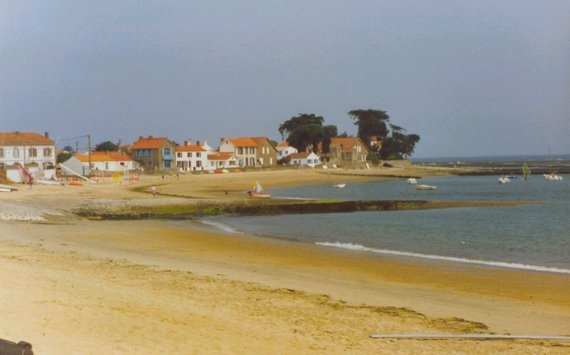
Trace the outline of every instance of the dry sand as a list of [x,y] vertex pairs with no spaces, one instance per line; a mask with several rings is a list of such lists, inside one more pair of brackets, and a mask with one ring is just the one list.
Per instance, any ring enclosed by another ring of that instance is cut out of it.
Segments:
[[[364,253],[346,252],[309,245],[213,232],[195,222],[151,221],[89,221],[78,218],[70,212],[80,208],[123,208],[136,204],[192,203],[210,199],[233,201],[247,198],[244,192],[256,178],[267,187],[297,184],[352,182],[378,178],[378,171],[338,171],[326,173],[304,170],[295,170],[160,178],[143,176],[138,185],[124,186],[110,180],[87,186],[36,186],[0,196],[0,338],[33,343],[36,354],[154,354],[171,352],[189,354],[312,353],[332,354],[337,353],[478,353],[570,353],[570,342],[525,340],[385,340],[369,338],[373,333],[470,333],[475,332],[535,335],[570,335],[570,276],[373,256]],[[403,167],[399,174],[420,176],[431,173]],[[153,197],[148,193],[152,184],[157,185],[159,196]],[[131,191],[137,186],[144,192]]]

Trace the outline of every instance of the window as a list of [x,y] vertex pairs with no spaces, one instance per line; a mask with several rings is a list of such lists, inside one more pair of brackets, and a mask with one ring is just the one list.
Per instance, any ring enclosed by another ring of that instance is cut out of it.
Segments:
[[0,148],[0,158],[4,157],[4,149],[2,148]]
[[170,156],[171,154],[171,149],[169,148],[164,148],[163,151],[163,155],[166,156]]
[[196,155],[197,158],[200,158],[201,156],[201,152],[197,152]]
[[28,151],[28,156],[32,158],[38,157],[37,156],[37,148],[29,148]]
[[192,158],[192,152],[188,152],[187,155],[188,158]]
[[13,157],[15,158],[19,158],[20,154],[19,150],[18,148],[14,148],[13,153]]
[[177,158],[182,158],[182,153],[180,152],[177,153]]

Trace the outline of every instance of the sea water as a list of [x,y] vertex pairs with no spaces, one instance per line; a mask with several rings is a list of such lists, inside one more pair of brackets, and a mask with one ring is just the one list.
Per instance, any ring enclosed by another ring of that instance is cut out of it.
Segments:
[[524,201],[532,204],[504,207],[478,207],[401,211],[386,211],[238,217],[219,217],[208,221],[240,232],[306,243],[312,243],[333,248],[342,248],[378,254],[396,255],[407,258],[419,258],[441,260],[452,262],[570,274],[570,176],[562,175],[564,179],[558,182],[549,182],[541,176],[533,176],[527,181],[520,177],[507,184],[499,184],[496,176],[466,176],[432,177],[420,179],[418,183],[438,186],[436,190],[423,191],[417,190],[404,179],[347,184],[345,188],[334,188],[333,183],[314,186],[303,186],[275,189],[270,191],[274,197],[362,200],[384,200],[389,199],[424,200],[497,201]]

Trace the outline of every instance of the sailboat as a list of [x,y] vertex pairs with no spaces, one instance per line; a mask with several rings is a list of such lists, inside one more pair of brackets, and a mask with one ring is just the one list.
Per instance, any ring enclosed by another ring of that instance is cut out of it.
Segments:
[[[551,172],[547,174],[543,174],[544,178],[548,181],[556,182],[557,181],[561,181],[563,180],[562,176],[557,175],[555,171],[551,171]],[[551,153],[550,146],[550,144],[548,147],[549,158]]]
[[561,181],[563,180],[562,176],[558,175],[554,172],[551,172],[553,173],[543,175],[546,180],[549,181]]
[[256,180],[255,182],[252,190],[248,191],[248,195],[252,197],[259,198],[270,198],[271,196],[267,191],[263,190],[263,189],[260,183]]
[[523,162],[522,167],[522,172],[523,178],[524,180],[528,180],[530,177],[531,173],[530,168],[529,168],[527,163],[525,162]]

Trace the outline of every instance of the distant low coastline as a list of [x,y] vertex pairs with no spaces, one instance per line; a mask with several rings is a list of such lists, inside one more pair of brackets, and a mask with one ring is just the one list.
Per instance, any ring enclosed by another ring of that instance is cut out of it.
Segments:
[[457,175],[496,175],[509,174],[520,175],[522,162],[527,162],[532,174],[545,174],[555,172],[562,174],[566,174],[570,173],[570,154],[558,154],[556,155],[526,155],[504,156],[489,156],[455,157],[423,158],[411,159],[413,165],[424,166],[451,168],[464,168],[468,171],[457,171]]

